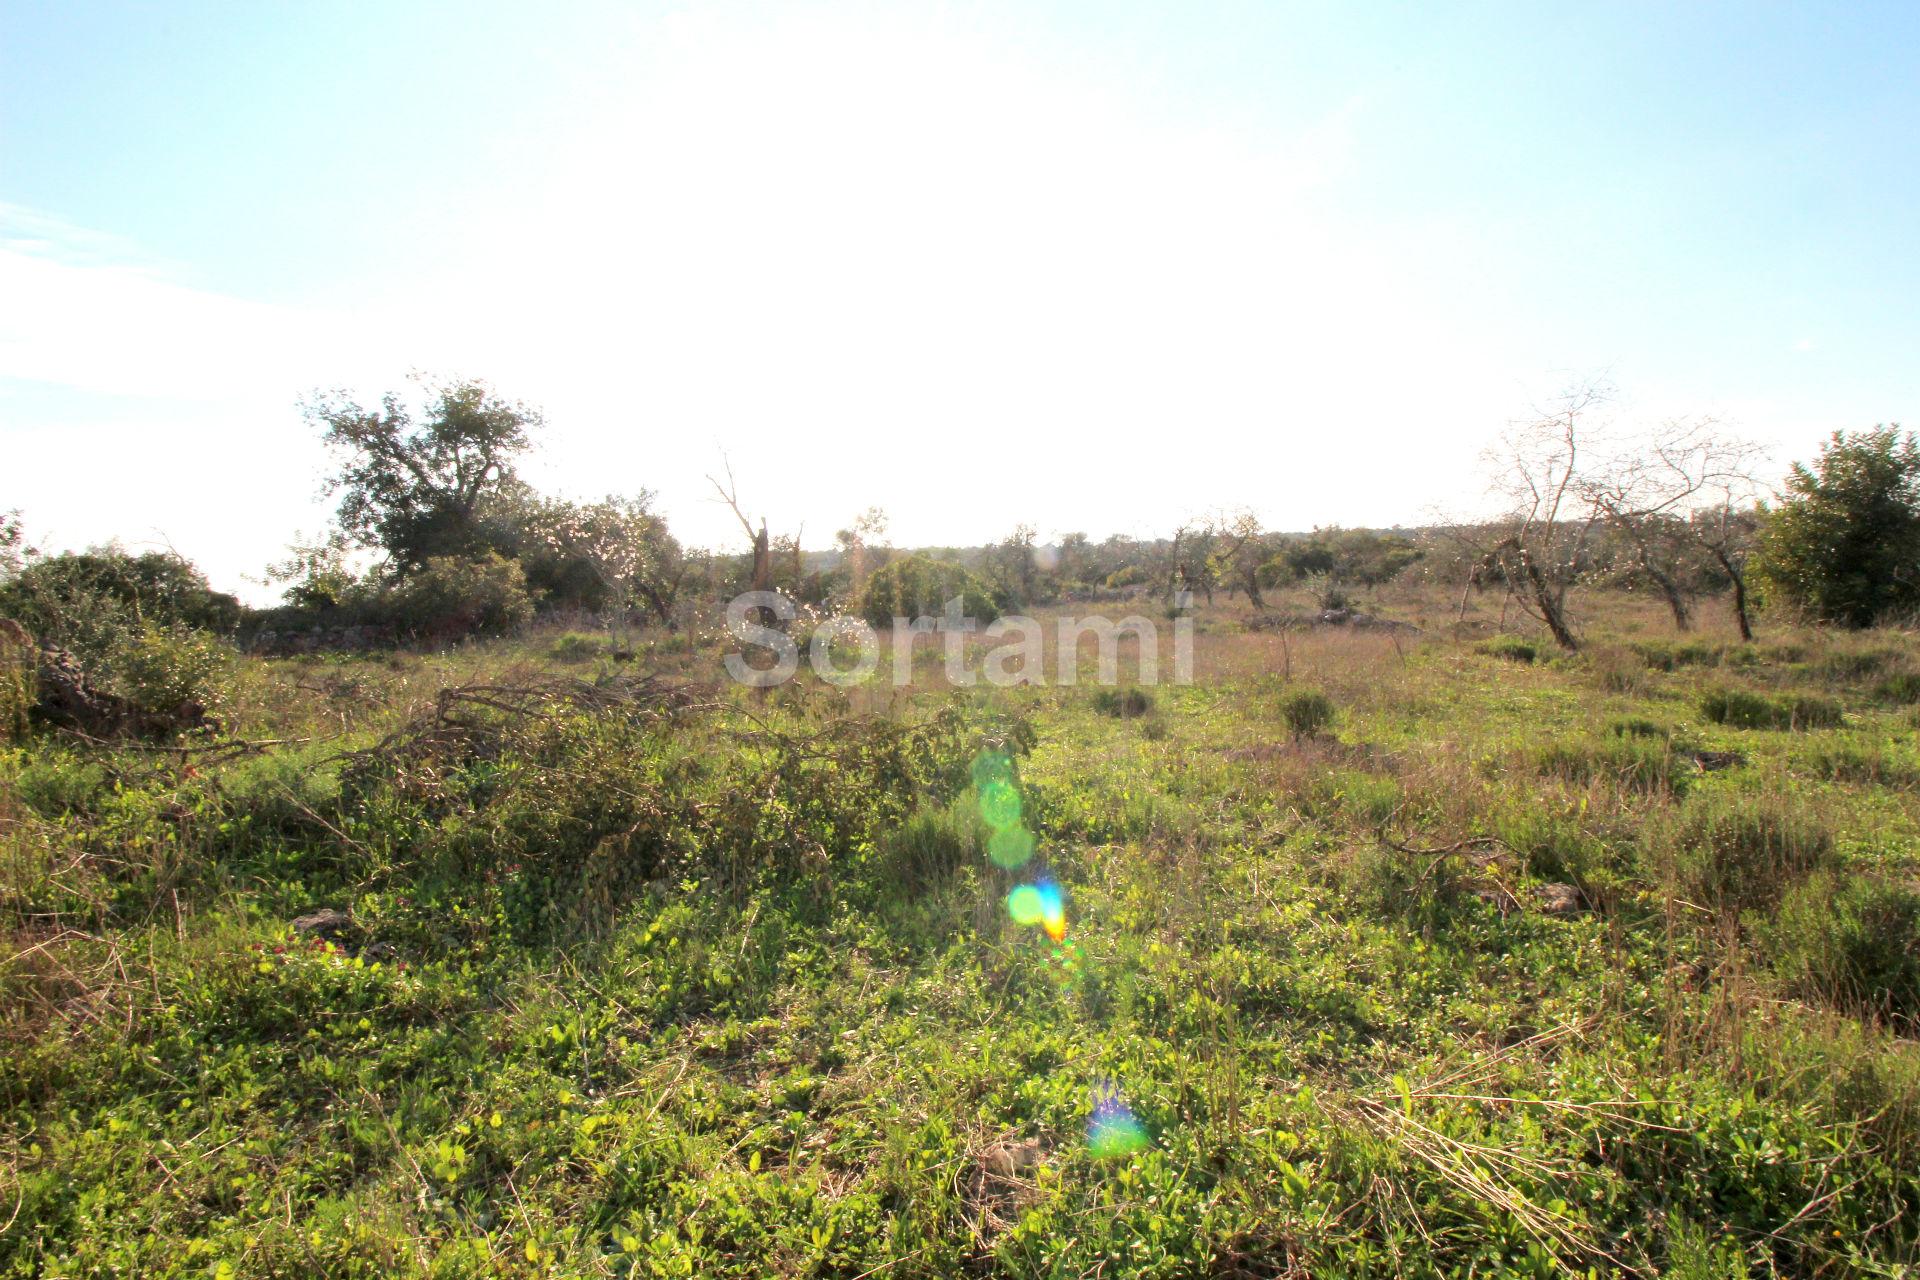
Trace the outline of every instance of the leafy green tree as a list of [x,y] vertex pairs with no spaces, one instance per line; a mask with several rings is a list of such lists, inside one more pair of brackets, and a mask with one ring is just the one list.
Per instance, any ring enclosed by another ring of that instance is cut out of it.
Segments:
[[961,565],[911,554],[894,560],[870,575],[860,602],[860,615],[877,628],[890,626],[894,618],[943,617],[946,601],[959,598],[963,616],[984,623],[999,617],[999,610],[989,583]]
[[483,499],[515,485],[514,460],[531,445],[531,433],[543,424],[540,412],[522,403],[503,400],[481,381],[433,382],[420,378],[426,402],[418,414],[397,394],[388,394],[377,409],[364,408],[344,392],[317,393],[303,406],[307,417],[342,460],[341,471],[329,481],[328,491],[341,495],[336,517],[340,529],[357,543],[385,551],[394,571],[404,577],[435,557],[480,555],[492,549],[480,513]]
[[26,545],[24,529],[20,511],[14,510],[0,514],[0,581],[19,573],[28,559],[37,554],[34,548]]
[[1818,619],[1861,628],[1892,612],[1920,608],[1920,442],[1896,425],[1860,432],[1835,431],[1812,466],[1796,463],[1787,481],[1787,492],[1765,522],[1758,571],[1767,597],[1801,608]]

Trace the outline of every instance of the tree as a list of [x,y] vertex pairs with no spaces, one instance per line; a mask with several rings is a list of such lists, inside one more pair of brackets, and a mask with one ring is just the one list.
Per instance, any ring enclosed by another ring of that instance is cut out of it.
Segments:
[[1021,523],[992,551],[996,579],[1004,595],[1022,605],[1030,604],[1034,598],[1036,530],[1031,524]]
[[327,492],[341,494],[336,516],[340,529],[358,543],[385,551],[394,572],[404,577],[437,556],[474,556],[490,550],[478,512],[485,497],[515,483],[513,461],[531,445],[531,433],[543,424],[540,413],[522,403],[505,401],[480,381],[434,382],[416,374],[425,402],[418,414],[397,394],[389,393],[376,410],[365,409],[344,392],[316,393],[302,409],[342,461],[340,472],[328,482]]
[[336,530],[318,541],[306,541],[298,538],[290,544],[286,558],[268,565],[265,575],[267,582],[284,584],[283,599],[290,606],[301,609],[326,610],[341,607],[362,581],[351,566],[345,534]]
[[616,651],[627,650],[627,624],[634,609],[643,608],[669,629],[674,625],[673,611],[687,568],[678,543],[668,531],[664,521],[651,510],[652,495],[644,491],[630,498],[610,496],[594,504],[554,503],[546,535],[559,560],[584,566],[601,588],[600,607]]
[[1332,527],[1315,530],[1310,536],[1292,539],[1261,567],[1261,574],[1269,583],[1319,578],[1327,585],[1330,597],[1346,586],[1357,585],[1372,589],[1391,581],[1424,555],[1423,551],[1402,534]]
[[1762,536],[1759,573],[1769,597],[1798,607],[1823,620],[1861,628],[1892,612],[1920,607],[1920,442],[1894,424],[1863,432],[1835,431],[1812,467],[1796,463],[1786,482],[1787,491],[1768,518]]
[[1728,576],[1735,595],[1735,611],[1743,638],[1751,638],[1744,581],[1744,545],[1736,533],[1740,526],[1737,511],[1751,507],[1755,486],[1751,473],[1760,448],[1726,433],[1715,419],[1669,421],[1638,439],[1580,479],[1586,497],[1629,549],[1638,575],[1654,585],[1667,603],[1678,632],[1691,629],[1691,606],[1687,588],[1704,553]]
[[889,520],[884,509],[874,505],[860,515],[847,527],[836,532],[835,540],[846,567],[849,598],[856,601],[860,599],[874,557],[884,560],[886,553],[885,536]]
[[728,483],[724,486],[713,476],[707,477],[721,500],[727,505],[739,521],[751,544],[752,550],[750,588],[756,592],[767,591],[771,585],[771,549],[766,520],[762,517],[757,531],[743,510],[737,496],[737,487],[730,463],[723,454],[723,463]]
[[26,544],[23,523],[18,509],[0,514],[0,582],[19,573],[27,561],[38,554],[36,549]]
[[[1566,392],[1554,407],[1510,428],[1486,457],[1494,472],[1494,489],[1509,501],[1508,518],[1496,524],[1481,550],[1480,569],[1500,579],[1522,610],[1543,624],[1560,647],[1572,653],[1580,647],[1566,608],[1567,589],[1587,567],[1591,539],[1601,513],[1579,478],[1592,416],[1608,399],[1607,389],[1589,383]],[[1480,536],[1460,531],[1472,542]]]
[[1209,540],[1211,544],[1206,574],[1209,581],[1223,579],[1234,589],[1244,589],[1254,607],[1264,610],[1266,606],[1261,593],[1260,573],[1268,558],[1268,539],[1257,516],[1249,510],[1229,515],[1223,515],[1209,522]]

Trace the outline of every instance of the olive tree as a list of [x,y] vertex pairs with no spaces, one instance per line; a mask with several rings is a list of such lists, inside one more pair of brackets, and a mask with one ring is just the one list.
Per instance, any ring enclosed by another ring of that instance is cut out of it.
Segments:
[[437,381],[416,374],[423,402],[416,406],[397,393],[388,393],[377,408],[366,408],[345,392],[317,392],[304,403],[303,411],[341,461],[339,472],[328,481],[327,491],[341,495],[335,518],[341,530],[358,544],[383,550],[395,572],[404,577],[435,557],[477,555],[490,549],[479,513],[484,498],[514,484],[514,460],[530,446],[532,433],[542,425],[541,413],[527,405],[502,399],[479,380]]

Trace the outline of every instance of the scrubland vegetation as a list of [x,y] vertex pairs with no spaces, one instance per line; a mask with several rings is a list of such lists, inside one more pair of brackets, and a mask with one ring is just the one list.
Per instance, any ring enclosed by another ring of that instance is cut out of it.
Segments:
[[[0,1155],[0,1274],[26,1276],[673,1276],[1908,1275],[1920,1261],[1920,643],[1899,621],[1910,563],[1850,578],[1831,514],[1901,439],[1840,438],[1779,507],[1652,512],[1631,485],[1498,527],[1280,537],[1236,517],[1152,543],[1011,539],[964,555],[893,553],[872,513],[812,560],[742,520],[751,550],[703,555],[679,548],[643,499],[571,507],[514,490],[494,460],[442,470],[496,480],[434,503],[363,470],[337,539],[294,555],[285,612],[250,613],[168,556],[26,556],[16,528],[0,545]],[[960,592],[989,609],[1191,616],[1195,680],[1146,686],[1130,639],[1117,685],[948,686],[936,649],[845,689],[811,675],[759,692],[723,679],[719,600],[758,585],[835,616]],[[369,440],[431,474],[447,434],[415,438],[331,406]],[[286,652],[289,633],[392,626],[351,651]],[[500,445],[512,424],[464,400]],[[1896,502],[1873,549],[1905,536]],[[508,497],[530,522],[488,523]]]

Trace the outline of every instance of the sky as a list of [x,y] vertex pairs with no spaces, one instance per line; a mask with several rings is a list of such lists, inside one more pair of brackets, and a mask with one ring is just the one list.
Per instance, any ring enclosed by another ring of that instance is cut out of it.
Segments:
[[170,545],[249,599],[272,597],[255,579],[290,539],[325,528],[327,458],[298,403],[317,388],[377,397],[416,370],[481,378],[547,416],[527,479],[573,498],[651,490],[685,542],[730,547],[740,530],[704,479],[730,461],[744,506],[813,547],[877,504],[897,545],[979,543],[1011,531],[1159,534],[1203,511],[1250,507],[1272,528],[1410,523],[1481,500],[1486,444],[1571,382],[1610,379],[1622,422],[1713,414],[1786,461],[1810,456],[1830,430],[1920,418],[1920,82],[1920,5],[1884,4],[831,3],[827,4],[0,3],[0,511],[18,506],[42,547]]

